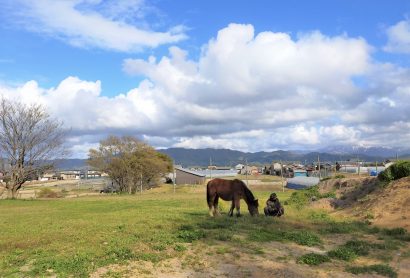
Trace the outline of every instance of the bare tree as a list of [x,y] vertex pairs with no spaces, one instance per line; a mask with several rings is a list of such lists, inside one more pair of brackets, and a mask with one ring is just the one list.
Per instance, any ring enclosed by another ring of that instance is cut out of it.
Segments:
[[89,154],[88,164],[94,168],[107,173],[114,182],[118,185],[121,192],[135,193],[141,185],[146,189],[156,182],[159,177],[172,171],[172,161],[167,155],[157,152],[155,149],[133,137],[127,136],[122,137],[110,136],[106,139],[101,141],[98,149],[90,149]]
[[18,191],[25,182],[38,176],[38,174],[50,169],[53,166],[47,161],[60,156],[64,153],[63,145],[65,133],[60,122],[50,117],[42,106],[37,104],[27,105],[17,101],[2,99],[0,103],[0,154],[3,160],[3,181],[10,197],[16,198]]

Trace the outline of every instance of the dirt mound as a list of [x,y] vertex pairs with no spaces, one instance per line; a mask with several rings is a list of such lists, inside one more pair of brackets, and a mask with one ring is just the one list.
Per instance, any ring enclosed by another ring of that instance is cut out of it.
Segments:
[[400,226],[405,228],[410,231],[410,176],[393,182],[386,187],[376,191],[368,196],[368,197],[361,200],[352,208],[351,212],[358,216],[361,216],[378,225],[389,227],[395,227]]
[[410,176],[393,182],[383,187],[375,177],[358,178],[336,179],[327,180],[319,184],[319,193],[335,192],[337,198],[330,198],[322,199],[311,204],[312,207],[330,210],[336,208],[342,208],[338,213],[352,215],[371,222],[377,225],[389,227],[403,227],[410,231]]

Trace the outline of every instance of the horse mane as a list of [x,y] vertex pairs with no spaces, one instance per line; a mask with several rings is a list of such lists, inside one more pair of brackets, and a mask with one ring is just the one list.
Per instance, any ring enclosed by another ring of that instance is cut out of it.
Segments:
[[255,199],[255,198],[253,194],[243,181],[239,180],[236,181],[238,181],[242,184],[244,191],[246,199],[244,200],[249,201],[253,202]]

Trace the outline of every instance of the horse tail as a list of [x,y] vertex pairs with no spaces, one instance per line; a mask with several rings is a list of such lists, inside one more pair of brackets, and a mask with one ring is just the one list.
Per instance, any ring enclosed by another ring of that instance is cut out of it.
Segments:
[[209,189],[211,182],[210,180],[207,184],[207,189],[206,193],[207,197],[207,204],[209,205],[211,200],[210,191],[209,193],[210,189],[210,187]]

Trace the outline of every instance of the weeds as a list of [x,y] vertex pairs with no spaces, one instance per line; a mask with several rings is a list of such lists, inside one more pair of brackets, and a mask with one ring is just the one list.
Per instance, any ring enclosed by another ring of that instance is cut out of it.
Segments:
[[357,240],[351,240],[347,242],[346,242],[344,246],[347,248],[348,248],[353,251],[356,255],[363,256],[364,256],[368,255],[371,248],[372,248],[372,244],[365,241]]
[[329,262],[330,260],[330,258],[328,256],[314,253],[309,253],[302,256],[297,259],[297,263],[305,264],[310,265],[318,265],[325,262]]
[[400,228],[384,229],[383,228],[382,233],[396,239],[403,241],[410,241],[410,235],[407,231],[406,229],[399,227]]
[[177,243],[174,247],[174,250],[179,252],[186,251],[187,249],[184,245],[178,244]]
[[111,262],[119,260],[127,260],[131,259],[135,257],[132,251],[132,250],[127,247],[111,247],[110,249],[106,251],[106,260],[110,261]]
[[37,193],[37,197],[42,198],[61,198],[62,196],[61,192],[57,192],[52,190],[53,189],[47,188],[43,188]]
[[317,222],[331,222],[331,219],[328,213],[324,212],[318,212],[314,211],[310,213],[308,217],[309,219],[314,221]]
[[291,241],[301,245],[312,246],[319,245],[321,244],[321,240],[318,235],[312,232],[308,231],[284,231],[276,230],[270,231],[262,229],[257,231],[252,232],[248,237],[252,241],[264,242],[273,241]]
[[308,204],[311,199],[316,198],[314,199],[329,198],[336,198],[335,192],[330,192],[323,194],[319,193],[318,186],[317,185],[308,189],[300,190],[293,192],[289,199],[283,203],[286,205],[292,205],[299,209],[303,207]]
[[354,274],[372,273],[376,273],[387,277],[395,278],[398,276],[396,272],[389,266],[388,265],[376,264],[378,265],[361,266],[357,266],[349,267],[345,270],[347,271]]
[[319,231],[326,234],[344,234],[356,232],[369,232],[370,228],[365,223],[361,222],[329,222],[327,226]]
[[328,252],[328,256],[332,258],[338,259],[346,261],[351,261],[357,258],[357,255],[352,249],[345,246],[341,246],[334,250]]
[[205,235],[204,231],[200,230],[182,230],[177,233],[177,238],[181,240],[183,242],[187,242],[189,243],[200,239],[205,237]]

